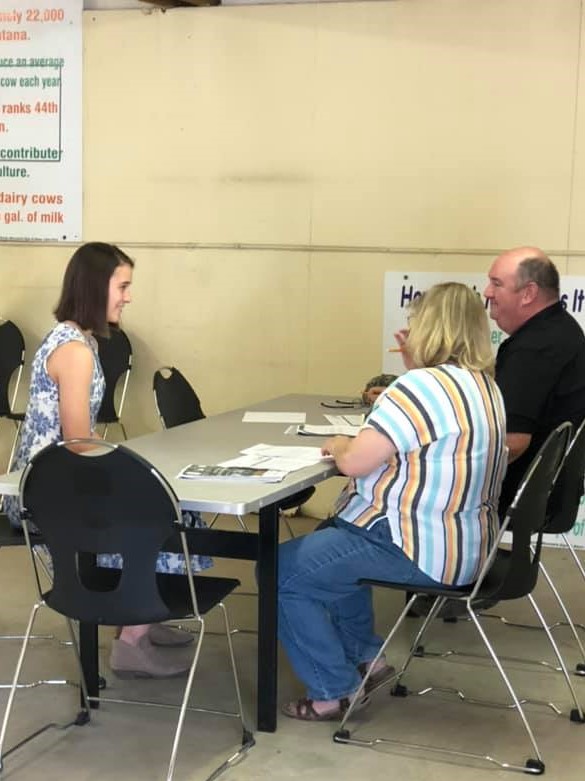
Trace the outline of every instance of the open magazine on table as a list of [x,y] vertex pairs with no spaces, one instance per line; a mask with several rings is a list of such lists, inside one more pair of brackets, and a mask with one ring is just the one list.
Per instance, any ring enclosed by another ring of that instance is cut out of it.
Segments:
[[197,464],[190,464],[180,471],[178,477],[182,479],[197,480],[245,481],[262,482],[280,482],[286,476],[286,472],[271,469],[237,466],[205,465]]

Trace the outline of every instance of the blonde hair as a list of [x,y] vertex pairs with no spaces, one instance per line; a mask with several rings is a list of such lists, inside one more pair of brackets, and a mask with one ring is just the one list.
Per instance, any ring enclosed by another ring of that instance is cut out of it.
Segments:
[[452,363],[467,369],[494,373],[494,359],[490,342],[490,334],[487,317],[481,298],[477,293],[464,284],[452,282],[448,282],[434,286],[414,301],[409,310],[410,331],[405,346],[414,364],[418,368],[435,366],[446,363]]

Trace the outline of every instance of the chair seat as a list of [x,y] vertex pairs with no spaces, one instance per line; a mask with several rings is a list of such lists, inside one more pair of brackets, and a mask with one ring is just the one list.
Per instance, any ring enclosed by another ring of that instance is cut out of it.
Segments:
[[16,412],[6,411],[1,414],[1,417],[11,420],[18,421],[22,422],[24,420],[25,414],[24,412]]
[[[500,548],[492,565],[474,599],[503,601],[520,598],[526,594],[526,583],[520,584],[516,590],[513,583],[508,582],[505,588],[501,586],[508,580],[506,576],[511,563],[511,550]],[[407,589],[413,593],[437,597],[442,596],[451,599],[466,599],[473,591],[474,583],[464,587],[434,586],[419,586],[368,579],[360,579],[358,583],[403,591]]]
[[[106,625],[131,625],[139,623],[151,623],[167,620],[185,618],[193,614],[188,580],[185,576],[166,574],[157,574],[157,584],[167,609],[167,615],[149,615],[141,614],[138,621],[135,613],[126,617],[118,612],[114,617],[104,616],[102,620],[97,621],[95,616],[79,616],[79,619]],[[205,614],[241,585],[238,579],[207,576],[194,576],[194,583],[200,615]],[[83,584],[91,592],[109,592],[115,589],[120,579],[121,571],[113,568],[95,567],[83,573]],[[51,589],[43,593],[43,598],[48,606],[61,613],[59,600],[54,598],[54,593]]]
[[447,586],[442,587],[440,586],[433,587],[427,586],[421,586],[410,584],[389,582],[364,578],[357,581],[363,585],[367,585],[403,591],[407,589],[413,593],[437,597],[438,596],[446,596],[455,599],[462,599],[467,598],[473,589],[473,585],[458,588],[454,588]]

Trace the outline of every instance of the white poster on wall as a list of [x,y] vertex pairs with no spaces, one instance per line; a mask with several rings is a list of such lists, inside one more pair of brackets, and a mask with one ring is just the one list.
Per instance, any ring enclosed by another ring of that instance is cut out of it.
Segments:
[[[453,272],[415,272],[406,273],[390,272],[385,273],[384,290],[384,313],[382,342],[383,348],[382,357],[383,372],[401,374],[404,370],[400,354],[387,351],[396,347],[394,333],[406,327],[407,310],[411,301],[434,284],[447,281],[455,281],[465,283],[474,289],[482,298],[487,310],[487,302],[482,295],[487,283],[487,274]],[[561,277],[561,301],[565,307],[575,318],[585,332],[585,278],[576,276]],[[585,548],[585,498],[582,497],[578,517],[569,538],[576,547]],[[500,330],[494,322],[490,320],[491,340],[495,352],[507,335]],[[561,538],[557,535],[555,540],[549,535],[546,541],[548,545],[559,546],[563,544]]]
[[81,109],[82,0],[32,0],[28,3],[0,0],[0,240],[34,240],[79,241],[82,233]]

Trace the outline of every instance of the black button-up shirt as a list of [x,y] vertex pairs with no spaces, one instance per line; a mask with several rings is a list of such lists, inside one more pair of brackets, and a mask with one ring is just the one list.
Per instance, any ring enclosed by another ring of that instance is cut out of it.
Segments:
[[526,433],[532,436],[531,444],[525,453],[508,467],[502,490],[500,509],[502,516],[512,500],[523,474],[546,437],[556,426],[565,421],[571,421],[576,428],[585,417],[585,334],[575,319],[558,302],[543,310],[529,320],[500,345],[496,361],[496,380],[503,394],[507,418],[507,431],[511,433]]

